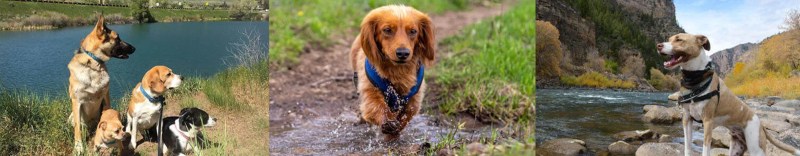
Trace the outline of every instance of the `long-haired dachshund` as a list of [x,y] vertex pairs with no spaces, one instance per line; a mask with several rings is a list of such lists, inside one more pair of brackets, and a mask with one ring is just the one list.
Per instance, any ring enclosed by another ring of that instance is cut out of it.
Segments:
[[357,88],[360,95],[360,108],[361,118],[371,124],[380,126],[381,132],[385,134],[385,140],[389,141],[398,138],[399,134],[418,112],[424,95],[425,85],[423,81],[425,66],[429,66],[435,61],[435,41],[432,22],[426,14],[411,7],[399,5],[390,5],[378,8],[369,12],[363,20],[361,26],[361,32],[352,44],[350,56]]

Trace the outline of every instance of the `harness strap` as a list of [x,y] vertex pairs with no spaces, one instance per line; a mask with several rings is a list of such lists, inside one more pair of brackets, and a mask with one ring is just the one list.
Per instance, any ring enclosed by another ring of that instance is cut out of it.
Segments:
[[424,65],[420,64],[417,72],[416,83],[409,91],[406,95],[400,95],[394,87],[392,83],[388,80],[379,76],[376,70],[373,66],[368,59],[365,59],[365,65],[367,76],[373,86],[377,87],[383,94],[384,100],[390,108],[392,112],[396,112],[404,107],[408,102],[408,100],[416,94],[417,94],[422,83],[424,76]]

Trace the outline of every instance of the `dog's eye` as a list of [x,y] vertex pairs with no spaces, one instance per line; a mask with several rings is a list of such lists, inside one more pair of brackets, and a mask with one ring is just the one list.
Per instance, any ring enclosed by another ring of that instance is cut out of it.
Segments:
[[676,40],[677,42],[684,41],[682,39],[678,38]]
[[383,31],[385,33],[389,34],[393,31],[389,28],[384,28]]
[[173,73],[168,73],[167,76],[171,76],[172,74]]
[[417,34],[417,30],[413,29],[412,30],[411,29],[409,33],[412,35],[413,35]]

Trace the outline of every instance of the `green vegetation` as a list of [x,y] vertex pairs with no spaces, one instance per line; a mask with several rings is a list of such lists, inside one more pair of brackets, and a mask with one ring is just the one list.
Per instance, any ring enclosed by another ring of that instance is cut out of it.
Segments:
[[579,86],[583,86],[597,88],[615,88],[630,89],[636,87],[635,83],[631,81],[624,80],[612,78],[609,78],[604,75],[594,71],[590,71],[583,74],[577,77],[571,76],[561,76],[561,82],[568,85]]
[[[630,44],[640,51],[644,59],[645,65],[645,69],[649,69],[659,65],[660,57],[651,51],[656,51],[655,46],[655,42],[640,31],[640,27],[631,23],[619,9],[614,9],[614,7],[604,1],[590,0],[572,0],[567,2],[581,12],[581,16],[594,22],[597,29],[597,42],[603,42],[610,43],[610,49],[600,49],[601,52],[606,52],[606,56],[611,58],[616,62],[622,62],[622,58],[618,58],[618,53],[624,44]],[[642,15],[638,17],[648,25],[655,25],[655,21],[649,16]]]
[[[511,155],[521,153],[532,154],[534,138],[533,134],[535,86],[535,38],[531,37],[536,35],[534,22],[535,14],[531,14],[536,8],[534,0],[523,0],[518,3],[525,5],[517,5],[502,15],[467,27],[463,33],[446,39],[440,43],[450,51],[449,58],[442,58],[433,69],[432,76],[436,84],[441,85],[441,95],[448,95],[441,98],[439,109],[446,114],[454,114],[460,112],[466,112],[483,119],[501,123],[512,129],[511,136],[501,137],[496,134],[481,140],[480,143],[487,145],[487,153],[498,155]],[[465,143],[456,141],[452,136],[444,136],[443,142],[438,143],[432,150],[445,149],[460,147],[462,153],[467,152]]]
[[[110,23],[133,23],[136,21],[130,13],[134,12],[132,8],[118,7],[94,6],[30,2],[0,1],[0,13],[0,30],[27,29],[45,29],[58,28],[70,26],[78,26],[95,24],[97,13],[101,13],[106,16],[106,21]],[[237,11],[221,10],[188,10],[156,9],[149,9],[149,14],[154,19],[162,22],[183,21],[222,20],[232,20],[231,15]]]
[[[446,39],[441,43],[452,50],[452,57],[440,60],[434,70],[436,83],[443,85],[442,95],[451,95],[444,97],[441,108],[448,114],[465,111],[469,112],[475,115],[498,120],[505,123],[512,123],[516,121],[533,121],[533,99],[535,95],[534,70],[535,66],[534,39],[535,34],[533,21],[534,13],[535,5],[519,5],[503,15],[465,28],[465,33]],[[519,3],[533,3],[528,0]]]
[[[72,127],[67,121],[68,114],[70,107],[70,100],[66,97],[61,97],[33,96],[33,93],[25,91],[13,91],[0,88],[0,121],[0,139],[0,155],[12,155],[19,153],[25,155],[44,155],[48,154],[63,155],[67,155],[71,153],[62,149],[72,149]],[[55,140],[64,140],[62,141],[53,141]]]
[[680,77],[675,76],[671,76],[663,74],[660,70],[653,68],[651,68],[649,72],[650,72],[650,78],[648,81],[655,89],[660,90],[666,90],[673,91],[678,89],[680,85],[679,78]]
[[274,1],[270,3],[273,7],[270,11],[270,23],[275,23],[269,27],[271,52],[269,57],[273,64],[279,64],[294,63],[301,52],[308,46],[323,47],[331,44],[334,41],[328,39],[333,35],[352,35],[354,31],[358,30],[361,21],[364,15],[370,10],[377,7],[390,4],[401,4],[411,6],[420,10],[424,10],[430,14],[434,14],[452,10],[458,10],[466,8],[473,0],[438,0],[434,1],[426,0],[372,0],[356,2],[352,1],[308,0],[302,1]]
[[148,0],[131,0],[128,5],[131,11],[131,15],[134,19],[140,23],[149,23],[157,21],[152,17],[152,16],[149,10],[148,5]]

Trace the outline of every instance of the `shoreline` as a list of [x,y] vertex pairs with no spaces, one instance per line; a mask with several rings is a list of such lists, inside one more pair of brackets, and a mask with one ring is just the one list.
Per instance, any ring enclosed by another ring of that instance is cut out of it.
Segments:
[[[0,28],[0,32],[18,32],[33,31],[52,30],[56,30],[66,28],[77,27],[90,26],[93,24],[82,24],[80,25],[73,25],[61,27],[51,25],[33,26],[28,26],[9,28]],[[114,25],[137,24],[146,24],[167,23],[190,22],[220,22],[241,21],[245,22],[249,21],[253,22],[262,21],[268,22],[265,20],[236,20],[232,18],[227,18],[225,19],[220,19],[188,20],[174,20],[154,22],[150,23],[128,22],[129,21],[121,22],[109,22],[108,25]]]

